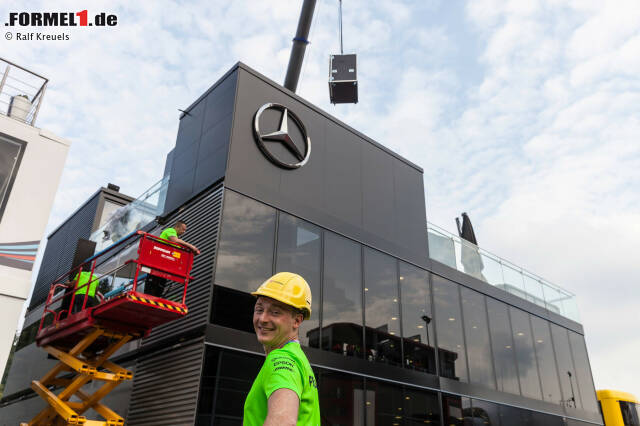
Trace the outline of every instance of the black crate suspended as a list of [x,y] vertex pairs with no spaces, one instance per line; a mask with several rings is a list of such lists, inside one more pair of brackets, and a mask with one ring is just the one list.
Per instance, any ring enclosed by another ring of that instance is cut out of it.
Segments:
[[345,103],[358,103],[358,97],[357,73],[356,62],[356,54],[348,54],[344,55],[330,55],[329,84],[330,100],[332,104]]

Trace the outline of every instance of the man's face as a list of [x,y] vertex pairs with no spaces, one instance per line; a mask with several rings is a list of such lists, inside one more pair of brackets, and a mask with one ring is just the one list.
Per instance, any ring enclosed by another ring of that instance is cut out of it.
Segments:
[[181,235],[185,233],[187,229],[187,225],[185,224],[180,224],[175,227],[177,235]]
[[303,318],[302,314],[294,314],[291,308],[285,304],[270,298],[264,297],[259,297],[254,307],[253,324],[259,342],[263,345],[272,348],[279,348],[295,336],[297,330],[301,323]]

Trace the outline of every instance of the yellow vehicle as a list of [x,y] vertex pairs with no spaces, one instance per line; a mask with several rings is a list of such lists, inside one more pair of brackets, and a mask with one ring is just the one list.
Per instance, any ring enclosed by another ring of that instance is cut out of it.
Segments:
[[640,406],[639,402],[634,395],[624,392],[612,390],[597,390],[597,398],[600,404],[604,420],[605,426],[640,426]]

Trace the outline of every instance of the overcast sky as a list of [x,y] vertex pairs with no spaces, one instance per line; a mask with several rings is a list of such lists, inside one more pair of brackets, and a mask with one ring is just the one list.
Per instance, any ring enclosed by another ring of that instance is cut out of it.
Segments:
[[[640,398],[640,246],[640,4],[639,0],[455,1],[343,1],[344,53],[358,53],[359,104],[333,106],[328,102],[328,54],[339,53],[336,0],[318,0],[298,94],[424,168],[428,220],[455,233],[454,217],[466,210],[472,219],[479,245],[577,294],[596,387],[630,391]],[[301,2],[292,0],[220,1],[57,1],[53,10],[50,1],[2,1],[0,19],[6,22],[9,12],[36,11],[80,11],[89,6],[89,16],[102,11],[118,15],[116,28],[48,28],[45,33],[70,35],[69,41],[7,41],[0,36],[0,55],[50,78],[37,125],[73,141],[47,230],[51,230],[100,187],[110,182],[120,185],[123,193],[137,196],[162,176],[165,156],[175,143],[179,113],[239,60],[278,82],[283,81]]]

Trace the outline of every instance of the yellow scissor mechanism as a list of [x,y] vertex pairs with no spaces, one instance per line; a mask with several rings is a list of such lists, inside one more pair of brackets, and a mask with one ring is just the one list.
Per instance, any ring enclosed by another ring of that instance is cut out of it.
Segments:
[[[139,338],[139,335],[128,333],[113,333],[99,327],[93,327],[93,330],[69,350],[57,348],[54,344],[42,347],[50,354],[60,361],[39,381],[33,380],[31,387],[37,393],[47,402],[48,407],[44,409],[29,422],[21,425],[66,425],[109,426],[124,425],[124,419],[99,401],[122,382],[133,378],[133,373],[108,360],[117,350],[130,340]],[[109,344],[97,355],[88,349],[99,338],[109,338]],[[91,381],[103,381],[105,382],[93,395],[88,395],[80,389]],[[82,414],[91,408],[105,419],[102,421],[88,420]],[[54,386],[63,388],[57,395],[48,388]],[[59,374],[69,372],[75,374],[70,377],[58,377]],[[80,401],[69,401],[75,395]]]

